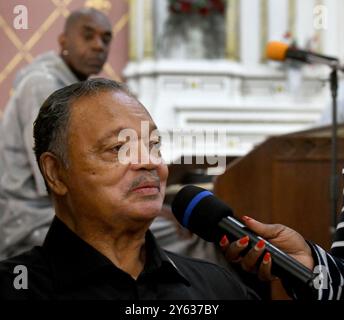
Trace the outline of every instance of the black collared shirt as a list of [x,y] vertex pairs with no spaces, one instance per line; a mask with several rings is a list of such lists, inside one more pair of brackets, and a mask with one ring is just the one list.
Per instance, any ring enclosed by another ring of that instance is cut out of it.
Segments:
[[[225,269],[214,264],[203,261],[180,256],[163,250],[157,245],[153,235],[148,231],[146,235],[146,261],[144,269],[136,281],[128,274],[115,266],[112,262],[91,246],[80,238],[57,218],[55,218],[42,247],[36,247],[23,254],[0,263],[0,299],[92,299],[115,300],[161,300],[215,299],[219,300],[236,299],[244,300],[255,298],[255,294],[246,287]],[[27,271],[27,289],[22,288],[26,284],[22,267],[14,273],[15,267],[19,265],[26,267]]]

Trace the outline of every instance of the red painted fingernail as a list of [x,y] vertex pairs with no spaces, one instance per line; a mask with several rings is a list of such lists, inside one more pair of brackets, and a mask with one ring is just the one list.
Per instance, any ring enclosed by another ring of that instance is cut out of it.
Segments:
[[260,250],[264,248],[265,244],[265,241],[263,240],[259,240],[259,241],[256,245],[256,247],[255,245],[256,250]]
[[266,264],[269,263],[271,258],[271,254],[268,252],[264,255],[263,262],[264,263]]
[[228,240],[225,234],[221,239],[220,244],[220,246],[225,246],[228,242]]
[[247,216],[243,216],[242,219],[246,222],[253,220],[253,219]]
[[240,246],[244,246],[248,244],[249,240],[249,236],[244,236],[246,237],[241,238],[239,241]]

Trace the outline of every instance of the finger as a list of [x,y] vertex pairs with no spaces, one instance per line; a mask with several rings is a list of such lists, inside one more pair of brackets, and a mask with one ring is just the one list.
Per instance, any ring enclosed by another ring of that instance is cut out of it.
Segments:
[[257,244],[251,249],[241,261],[241,265],[243,269],[244,270],[248,272],[256,272],[256,265],[259,258],[262,254],[265,248],[265,244],[264,240],[259,240]]
[[268,239],[277,237],[278,234],[283,230],[284,226],[279,224],[265,224],[247,216],[243,216],[242,219],[246,225],[248,227],[253,231],[262,237]]
[[239,262],[241,259],[240,253],[246,248],[249,242],[249,237],[247,236],[244,237],[230,244],[227,248],[225,252],[225,256],[228,261],[233,262]]
[[263,258],[263,260],[259,268],[258,276],[260,280],[265,281],[270,281],[274,279],[274,278],[271,273],[271,262],[272,264],[271,258],[271,254],[268,252],[266,252]]
[[228,248],[230,244],[226,235],[224,235],[221,239],[219,244],[222,250],[225,252]]

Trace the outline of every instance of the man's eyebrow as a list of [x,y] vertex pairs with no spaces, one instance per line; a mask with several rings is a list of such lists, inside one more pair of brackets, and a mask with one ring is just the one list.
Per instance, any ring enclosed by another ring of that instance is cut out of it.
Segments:
[[96,31],[96,29],[90,25],[82,25],[82,28],[86,31],[92,31],[92,32]]
[[[122,130],[134,130],[134,129],[122,127],[118,127],[120,128],[114,129],[112,130],[103,135],[102,137],[98,139],[97,143],[99,144],[103,144],[106,143],[107,140],[114,137],[117,138],[119,134]],[[157,130],[159,134],[159,131],[156,125],[155,124],[151,124],[149,130],[150,128],[150,133],[153,131]]]
[[[88,31],[95,32],[97,31],[97,29],[91,25],[84,24],[82,27],[84,30],[84,31]],[[113,37],[112,36],[112,31],[110,30],[106,30],[103,32],[101,32],[105,35]]]
[[119,128],[112,130],[103,135],[97,142],[100,144],[106,143],[105,142],[109,139],[115,137],[117,138],[120,132],[121,131],[127,129],[123,127],[119,127]]

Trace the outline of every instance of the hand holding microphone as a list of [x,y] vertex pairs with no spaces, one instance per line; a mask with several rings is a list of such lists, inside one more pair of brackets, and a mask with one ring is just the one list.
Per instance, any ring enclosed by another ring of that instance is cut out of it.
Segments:
[[[193,186],[186,186],[177,194],[172,204],[172,210],[177,219],[182,225],[198,235],[205,240],[219,243],[224,234],[232,242],[248,235],[250,242],[247,246],[251,249],[242,260],[249,265],[257,262],[258,257],[254,254],[254,247],[263,239],[265,246],[265,250],[261,251],[260,255],[270,252],[272,262],[271,267],[272,274],[286,280],[290,280],[305,284],[312,287],[315,274],[308,268],[312,268],[313,260],[310,248],[302,237],[295,231],[282,225],[265,225],[253,220],[246,222],[247,226],[243,224],[234,218],[232,211],[228,206],[218,199],[210,192],[201,188]],[[268,277],[270,271],[270,267],[267,263],[265,268],[261,269],[264,277]],[[228,246],[225,250],[232,250]]]
[[[248,217],[244,217],[242,218],[247,228],[248,228],[263,238],[268,240],[271,244],[275,246],[311,270],[315,267],[310,248],[302,236],[294,230],[279,224],[265,224]],[[265,245],[261,248],[257,247],[257,245],[242,257],[241,256],[242,252],[246,252],[246,249],[249,242],[244,245],[240,244],[240,239],[231,243],[224,241],[220,244],[223,251],[228,260],[234,262],[239,262],[244,270],[247,271],[257,271],[260,279],[266,281],[274,279],[271,273],[272,260],[271,255],[265,251]],[[257,262],[261,260],[263,256],[263,260],[258,269],[256,270]]]

